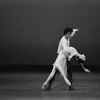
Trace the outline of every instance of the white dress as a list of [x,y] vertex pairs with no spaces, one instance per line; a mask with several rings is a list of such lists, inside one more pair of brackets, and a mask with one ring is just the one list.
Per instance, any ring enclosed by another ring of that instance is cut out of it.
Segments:
[[65,66],[66,62],[66,57],[64,53],[64,51],[61,51],[58,55],[53,65],[56,66],[61,66],[61,67]]
[[66,57],[68,57],[69,56],[68,51],[69,45],[69,41],[66,40],[65,37],[62,37],[62,38],[59,43],[58,50],[57,51],[58,55],[53,65],[56,67],[61,67],[63,70],[65,74],[66,76],[67,74],[67,63],[66,65],[67,61],[66,63]]
[[65,63],[67,63],[66,59],[67,55],[67,51],[65,54],[65,51],[62,50],[62,52],[61,50],[57,57],[53,65],[54,66],[58,69],[60,68],[58,67],[62,68],[62,69],[66,76],[67,74],[67,64]]

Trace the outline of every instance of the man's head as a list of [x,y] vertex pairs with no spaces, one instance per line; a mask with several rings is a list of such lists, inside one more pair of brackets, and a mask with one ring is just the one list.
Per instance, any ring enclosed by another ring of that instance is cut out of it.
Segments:
[[67,27],[66,29],[65,27],[64,34],[67,38],[71,38],[75,33],[75,32],[79,30],[80,29],[73,29],[69,27]]
[[73,31],[73,29],[69,27],[67,27],[66,29],[65,27],[64,34],[65,35],[69,34],[67,33],[72,33]]

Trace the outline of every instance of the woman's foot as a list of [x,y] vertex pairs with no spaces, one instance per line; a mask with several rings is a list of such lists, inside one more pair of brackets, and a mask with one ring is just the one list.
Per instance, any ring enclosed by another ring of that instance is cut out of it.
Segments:
[[50,86],[49,86],[45,84],[46,85],[43,85],[41,89],[44,91],[47,91],[51,89]]

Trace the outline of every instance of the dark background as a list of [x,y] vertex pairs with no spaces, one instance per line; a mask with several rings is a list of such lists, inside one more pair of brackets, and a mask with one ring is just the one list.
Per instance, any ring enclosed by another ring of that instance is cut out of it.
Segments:
[[[0,0],[0,65],[17,65],[15,64],[22,65],[52,65],[55,60],[57,55],[56,51],[57,51],[59,41],[61,38],[63,34],[63,30],[68,26],[74,28],[78,28],[79,30],[75,36],[71,39],[71,45],[76,48],[79,52],[79,53],[83,53],[86,55],[87,59],[85,63],[85,65],[100,65],[100,59],[99,61],[100,51],[100,45],[99,47],[100,41],[100,11],[100,1],[98,0]],[[74,62],[73,62],[72,64],[78,64]]]

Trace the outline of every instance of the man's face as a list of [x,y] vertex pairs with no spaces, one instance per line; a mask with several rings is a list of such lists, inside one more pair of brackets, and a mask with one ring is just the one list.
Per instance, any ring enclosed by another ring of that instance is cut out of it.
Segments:
[[68,35],[68,38],[70,38],[71,34],[70,32],[66,35]]
[[71,33],[70,32],[65,35],[66,38],[70,38],[71,37]]

